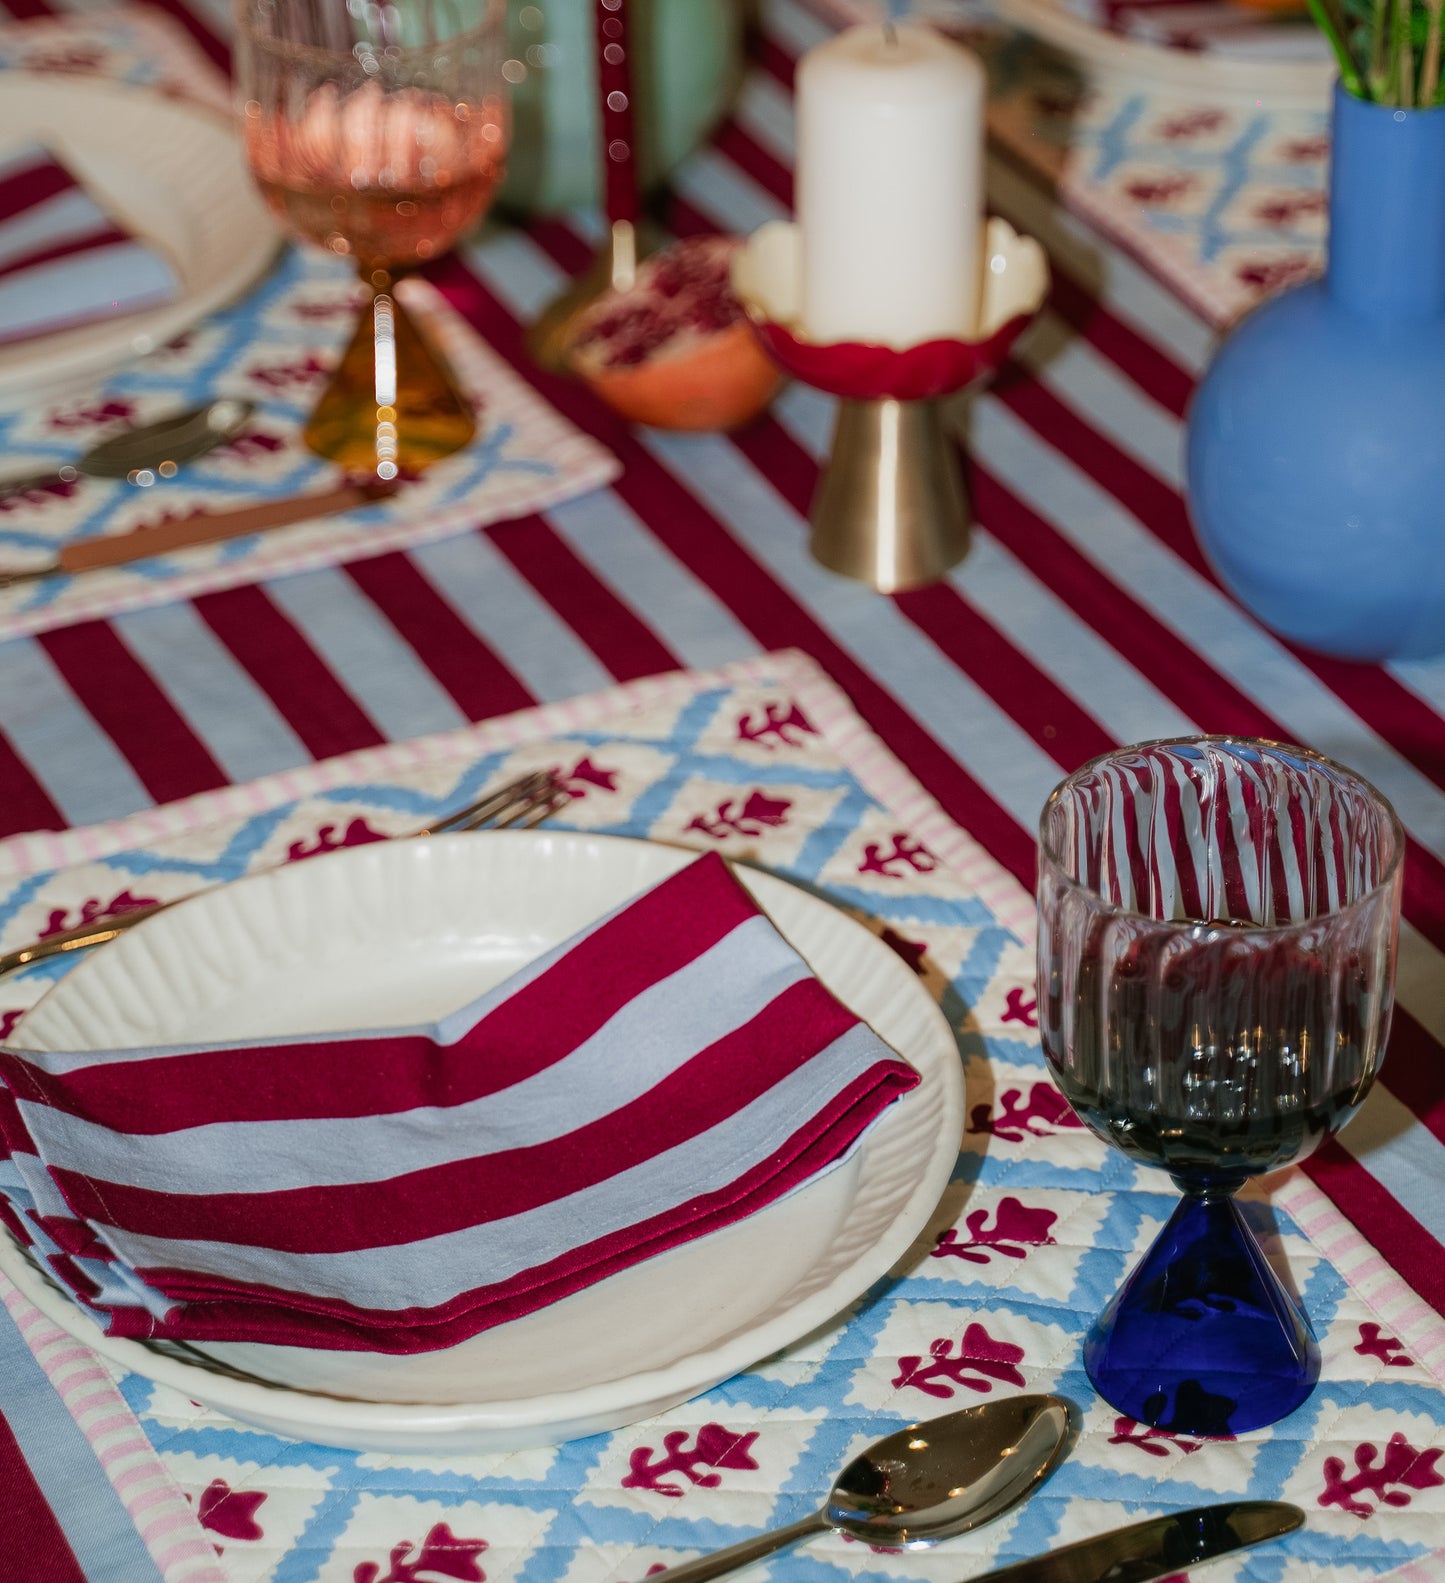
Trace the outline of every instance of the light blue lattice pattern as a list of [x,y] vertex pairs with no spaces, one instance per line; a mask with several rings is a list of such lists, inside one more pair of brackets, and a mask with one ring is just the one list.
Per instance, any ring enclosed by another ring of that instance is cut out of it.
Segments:
[[[1445,1395],[1293,1223],[1258,1196],[1251,1205],[1288,1265],[1323,1341],[1324,1375],[1309,1403],[1271,1431],[1209,1442],[1142,1429],[1098,1401],[1080,1367],[1081,1334],[1174,1202],[1168,1184],[1095,1143],[1069,1115],[1046,1076],[1033,1027],[1032,955],[989,905],[848,768],[835,719],[824,725],[792,669],[612,702],[502,738],[489,726],[462,733],[413,768],[345,783],[295,802],[273,789],[251,812],[0,887],[5,942],[106,910],[121,895],[165,898],[283,860],[409,828],[466,800],[485,782],[539,766],[555,768],[574,795],[559,825],[688,843],[772,868],[854,910],[914,964],[955,1027],[967,1081],[967,1125],[953,1182],[925,1234],[895,1270],[824,1329],[656,1420],[553,1448],[480,1456],[414,1457],[354,1453],[292,1443],[239,1426],[134,1374],[121,1387],[172,1474],[193,1497],[235,1583],[435,1583],[441,1578],[548,1583],[640,1583],[649,1569],[806,1513],[850,1454],[897,1425],[1018,1389],[1061,1391],[1079,1406],[1083,1432],[1060,1470],[1023,1509],[931,1552],[884,1554],[830,1535],[773,1564],[773,1575],[810,1583],[876,1578],[946,1583],[1151,1512],[1237,1496],[1292,1499],[1309,1513],[1306,1528],[1284,1541],[1217,1565],[1210,1575],[1268,1583],[1373,1577],[1431,1551],[1445,1533]],[[45,968],[5,986],[17,1008],[62,968]]]
[[1101,89],[1079,116],[1067,185],[1075,192],[1091,189],[1091,206],[1116,215],[1119,224],[1150,233],[1167,252],[1211,280],[1211,292],[1238,312],[1267,293],[1318,271],[1322,258],[1327,212],[1328,117],[1325,111],[1193,102],[1117,87]]

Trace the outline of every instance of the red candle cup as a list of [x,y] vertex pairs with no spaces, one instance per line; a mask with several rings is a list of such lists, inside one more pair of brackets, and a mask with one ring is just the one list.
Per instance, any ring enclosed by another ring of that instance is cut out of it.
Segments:
[[1049,284],[1048,265],[1040,245],[994,217],[985,229],[981,298],[973,333],[899,348],[855,342],[821,343],[809,339],[801,324],[799,238],[795,225],[775,221],[755,231],[733,265],[733,286],[763,344],[788,375],[841,399],[829,462],[819,481],[810,512],[812,554],[825,566],[889,592],[936,582],[968,551],[968,511],[956,455],[945,433],[940,400],[986,380],[1001,366],[1011,346],[1042,306]]

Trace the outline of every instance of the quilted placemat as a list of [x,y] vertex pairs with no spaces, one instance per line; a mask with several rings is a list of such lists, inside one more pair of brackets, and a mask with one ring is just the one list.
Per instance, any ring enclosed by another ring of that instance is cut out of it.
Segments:
[[231,108],[230,85],[224,74],[207,59],[179,22],[156,6],[89,9],[80,14],[36,15],[0,27],[0,70],[102,76],[174,97],[193,99],[225,112]]
[[[326,491],[342,480],[341,469],[307,451],[299,432],[354,326],[358,288],[345,264],[317,251],[290,249],[249,296],[116,375],[91,395],[0,417],[0,458],[7,473],[66,463],[112,431],[221,396],[250,398],[258,407],[240,433],[166,482],[145,489],[122,480],[79,478],[0,498],[0,566],[7,570],[47,563],[63,543],[152,524],[165,518]],[[609,482],[620,470],[612,454],[563,418],[483,343],[426,282],[404,281],[396,291],[439,344],[478,411],[478,439],[385,499],[353,511],[121,566],[0,587],[0,639],[431,541],[495,521],[541,510]]]
[[990,124],[1000,142],[1054,180],[1061,200],[1138,256],[1207,322],[1223,327],[1273,292],[1317,274],[1323,265],[1327,216],[1328,112],[1206,102],[1165,91],[1102,81],[1086,89],[1071,68],[1033,42],[1016,38],[1011,49],[999,51]]
[[[464,1458],[360,1454],[292,1443],[242,1427],[133,1374],[113,1381],[91,1353],[60,1336],[11,1289],[0,1292],[170,1583],[440,1583],[440,1579],[639,1583],[652,1570],[812,1510],[847,1457],[888,1429],[1002,1392],[1055,1389],[1079,1404],[1083,1432],[1067,1461],[1026,1507],[932,1552],[883,1553],[827,1535],[774,1564],[773,1575],[821,1583],[841,1577],[947,1583],[1145,1514],[1230,1497],[1287,1498],[1307,1510],[1307,1527],[1279,1544],[1216,1564],[1210,1576],[1282,1583],[1324,1578],[1444,1579],[1445,1329],[1300,1174],[1275,1179],[1250,1212],[1268,1219],[1323,1340],[1324,1374],[1308,1404],[1270,1431],[1214,1441],[1144,1429],[1098,1401],[1080,1368],[1081,1334],[1175,1202],[1169,1182],[1097,1144],[1074,1119],[1045,1074],[1035,1029],[1030,897],[925,795],[809,659],[782,653],[703,674],[675,674],[412,743],[383,747],[90,829],[19,837],[0,846],[0,945],[262,868],[412,829],[496,779],[541,766],[554,770],[572,794],[559,825],[683,843],[762,865],[817,889],[870,923],[938,996],[957,1033],[967,1082],[966,1127],[954,1180],[925,1234],[892,1274],[824,1329],[658,1419],[554,1448]],[[49,964],[1,984],[7,1031],[65,964]],[[26,1412],[8,1373],[0,1402],[23,1432]]]

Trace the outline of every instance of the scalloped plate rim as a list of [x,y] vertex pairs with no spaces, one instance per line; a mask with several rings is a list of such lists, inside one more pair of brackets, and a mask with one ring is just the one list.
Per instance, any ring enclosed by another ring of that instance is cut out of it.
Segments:
[[[50,1320],[112,1362],[250,1424],[292,1437],[363,1450],[488,1450],[554,1443],[636,1421],[698,1394],[819,1327],[863,1293],[903,1255],[929,1221],[951,1177],[964,1121],[962,1064],[953,1032],[938,1003],[888,945],[834,904],[789,879],[746,865],[734,865],[766,912],[770,901],[801,907],[823,933],[858,945],[861,935],[885,977],[897,986],[894,999],[926,1014],[928,1045],[903,1050],[923,1071],[926,1082],[889,1109],[863,1144],[863,1150],[911,1104],[933,1103],[931,1147],[916,1163],[908,1195],[884,1233],[822,1287],[758,1325],[662,1366],[564,1392],[503,1401],[446,1404],[387,1402],[323,1395],[255,1378],[238,1378],[221,1364],[190,1363],[139,1342],[105,1336],[94,1320],[44,1277],[15,1241],[0,1237],[0,1268]],[[509,843],[543,841],[615,847],[621,861],[634,861],[637,847],[652,848],[656,870],[649,884],[697,854],[691,850],[624,837],[552,830],[496,833]],[[328,854],[324,864],[297,865],[247,877],[158,915],[156,924],[236,891],[360,861],[383,847],[369,846]],[[88,971],[154,926],[148,921],[53,985],[35,1008],[82,987]],[[384,845],[400,851],[424,844],[409,840]],[[427,838],[432,842],[476,841],[476,836]],[[815,958],[814,967],[826,979],[828,964]]]

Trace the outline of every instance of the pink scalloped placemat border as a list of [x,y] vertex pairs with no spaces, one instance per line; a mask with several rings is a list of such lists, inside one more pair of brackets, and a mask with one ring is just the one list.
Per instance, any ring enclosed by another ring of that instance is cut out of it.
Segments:
[[189,1502],[153,1447],[98,1355],[56,1327],[0,1272],[0,1300],[90,1446],[167,1583],[227,1583],[228,1577]]

